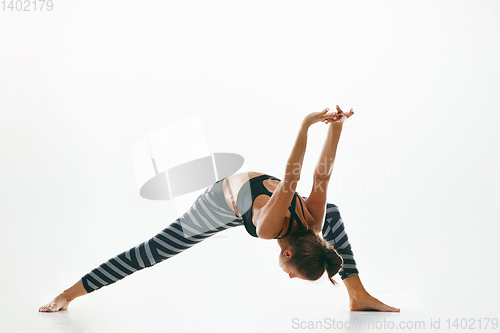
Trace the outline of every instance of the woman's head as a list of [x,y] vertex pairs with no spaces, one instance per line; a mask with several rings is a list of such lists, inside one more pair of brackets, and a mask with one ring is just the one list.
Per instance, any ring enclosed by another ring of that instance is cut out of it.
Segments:
[[304,227],[298,227],[300,228],[293,232],[280,243],[282,250],[279,262],[282,269],[292,277],[298,277],[307,280],[318,280],[326,271],[331,283],[336,284],[332,277],[342,268],[342,259],[334,249],[328,246],[324,240],[317,234],[313,231]]

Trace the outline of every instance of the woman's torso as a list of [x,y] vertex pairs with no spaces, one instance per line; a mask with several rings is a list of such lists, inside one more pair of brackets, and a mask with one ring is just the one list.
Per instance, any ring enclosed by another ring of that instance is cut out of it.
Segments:
[[[239,212],[236,205],[240,191],[245,184],[251,179],[266,174],[257,172],[245,172],[232,175],[226,178],[223,183],[223,189],[226,202],[236,215],[241,216],[246,212]],[[313,221],[312,215],[308,212],[304,199],[298,195],[295,204],[295,211],[300,221],[298,222],[296,217],[292,220],[291,233],[297,228],[301,221],[304,226],[309,227],[310,223],[307,221]],[[257,196],[253,202],[252,211],[252,224],[256,227],[255,221],[258,219],[259,213],[262,207],[270,200],[270,195],[262,194]],[[264,179],[262,185],[270,192],[273,194],[280,181],[275,179]],[[289,224],[291,213],[289,209],[284,217],[283,223],[284,227],[280,236],[282,236],[289,227]]]

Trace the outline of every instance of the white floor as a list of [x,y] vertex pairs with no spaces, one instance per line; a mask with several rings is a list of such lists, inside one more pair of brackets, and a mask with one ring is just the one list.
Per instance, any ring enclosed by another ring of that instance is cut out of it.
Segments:
[[[468,326],[474,321],[477,329],[481,318],[498,318],[498,308],[474,306],[463,303],[452,303],[438,299],[433,303],[421,303],[412,295],[382,291],[373,293],[379,298],[402,309],[401,313],[348,312],[344,289],[329,287],[326,282],[306,288],[307,283],[294,280],[294,285],[288,284],[286,289],[274,282],[274,287],[254,288],[247,286],[240,288],[225,288],[222,280],[212,291],[199,292],[197,287],[187,292],[181,282],[163,281],[159,275],[143,280],[148,286],[142,286],[140,279],[128,284],[123,283],[78,299],[71,305],[69,310],[56,313],[37,313],[37,307],[46,299],[40,291],[29,294],[29,290],[12,290],[9,303],[2,306],[2,332],[184,332],[279,332],[312,331],[360,332],[369,331],[429,331],[439,320],[441,330],[468,331],[448,326],[456,319],[462,320],[466,318]],[[490,329],[478,331],[499,331]]]
[[[18,258],[18,263],[2,274],[2,302],[0,308],[0,332],[65,332],[265,332],[326,331],[345,332],[428,331],[439,322],[442,331],[469,331],[451,326],[457,318],[459,325],[479,325],[479,319],[485,324],[485,318],[499,318],[498,307],[494,298],[498,299],[498,288],[478,284],[472,280],[445,280],[446,274],[439,277],[423,276],[409,281],[404,273],[382,277],[369,272],[361,276],[367,288],[374,296],[387,303],[402,309],[400,313],[348,312],[348,299],[344,285],[333,287],[326,279],[310,282],[288,278],[276,264],[277,244],[251,239],[241,228],[231,230],[210,239],[175,257],[74,301],[68,310],[56,313],[38,313],[37,308],[79,278],[77,263],[54,262],[50,255],[33,255],[40,260],[30,265],[22,265],[23,256]],[[250,249],[259,241],[269,256],[251,251],[239,252],[225,250],[232,247]],[[80,257],[77,252],[86,250],[73,248],[73,257]],[[50,272],[39,268],[44,265],[55,268]],[[87,260],[81,258],[81,265],[86,266]],[[480,332],[496,331],[484,329]]]

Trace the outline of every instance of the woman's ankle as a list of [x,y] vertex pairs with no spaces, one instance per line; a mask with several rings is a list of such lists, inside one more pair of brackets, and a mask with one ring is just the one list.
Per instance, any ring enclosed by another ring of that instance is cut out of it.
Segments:
[[355,299],[357,298],[369,296],[368,292],[365,289],[360,279],[358,274],[351,276],[343,280],[344,283],[348,292],[350,298]]
[[64,296],[68,302],[70,302],[76,298],[84,295],[88,293],[87,292],[80,281],[76,283],[71,287],[65,290],[61,293],[61,296]]

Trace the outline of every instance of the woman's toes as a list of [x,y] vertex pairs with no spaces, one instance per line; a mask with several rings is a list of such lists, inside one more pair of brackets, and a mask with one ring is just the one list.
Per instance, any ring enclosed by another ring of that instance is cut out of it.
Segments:
[[380,306],[378,308],[379,311],[390,312],[399,312],[400,310],[394,307],[389,306],[379,301],[377,302],[380,302]]
[[400,309],[398,308],[393,307],[389,306],[388,306],[391,310],[393,312],[400,312]]
[[43,306],[39,308],[39,312],[53,312],[55,311],[53,307],[52,306],[48,306],[46,305],[44,306]]

